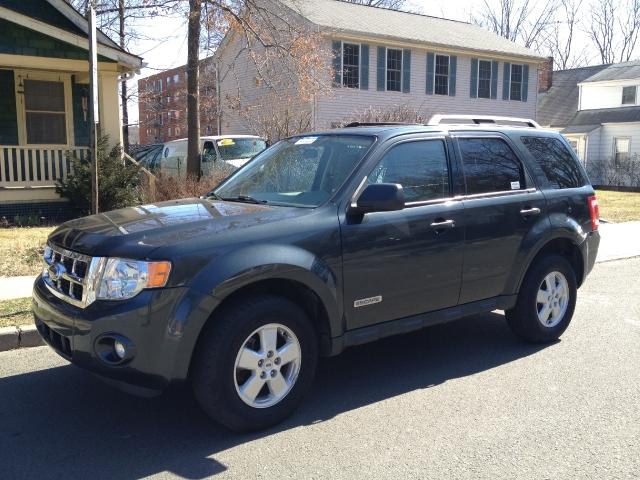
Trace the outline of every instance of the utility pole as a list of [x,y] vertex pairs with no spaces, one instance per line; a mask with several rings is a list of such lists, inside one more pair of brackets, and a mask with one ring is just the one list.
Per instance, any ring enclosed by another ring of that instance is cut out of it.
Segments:
[[221,94],[221,89],[220,70],[219,59],[215,58],[215,63],[216,89],[216,105],[217,135],[222,135],[222,117]]
[[89,58],[90,101],[88,102],[89,106],[90,148],[91,161],[92,213],[96,215],[99,211],[98,193],[99,189],[98,182],[98,162],[97,153],[99,113],[98,98],[98,75],[97,52],[96,29],[96,19],[95,0],[89,0],[87,6],[87,10],[86,14],[88,22]]

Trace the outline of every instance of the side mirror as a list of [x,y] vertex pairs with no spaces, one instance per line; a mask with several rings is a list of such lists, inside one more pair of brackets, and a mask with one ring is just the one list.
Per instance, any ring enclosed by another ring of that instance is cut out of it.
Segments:
[[390,211],[396,211],[404,209],[405,205],[405,199],[403,189],[400,184],[385,183],[369,184],[357,198],[356,203],[351,205],[349,209],[349,214],[364,214],[373,212]]

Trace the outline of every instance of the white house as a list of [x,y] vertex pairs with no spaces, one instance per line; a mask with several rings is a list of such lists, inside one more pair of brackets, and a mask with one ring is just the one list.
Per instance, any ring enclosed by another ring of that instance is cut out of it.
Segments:
[[601,171],[604,164],[610,164],[614,168],[627,169],[629,162],[634,160],[636,154],[640,154],[640,97],[637,92],[640,85],[640,60],[616,64],[595,66],[554,72],[547,92],[540,94],[538,120],[541,125],[555,128],[562,132],[572,145],[592,175],[592,181],[599,183],[607,183]]
[[[468,23],[332,0],[281,0],[269,2],[279,9],[278,14],[302,23],[311,31],[320,32],[326,49],[332,52],[335,77],[326,79],[334,85],[330,93],[319,95],[299,108],[309,110],[311,129],[329,128],[370,107],[380,110],[406,106],[418,111],[425,117],[440,113],[481,114],[505,115],[535,118],[538,86],[538,67],[544,59],[533,51],[479,27]],[[267,87],[259,81],[244,49],[247,43],[242,36],[231,30],[217,53],[220,66],[223,132],[232,133],[250,133],[251,127],[243,116],[238,114],[242,103],[251,104],[267,92]],[[235,70],[235,75],[227,74],[231,68]]]

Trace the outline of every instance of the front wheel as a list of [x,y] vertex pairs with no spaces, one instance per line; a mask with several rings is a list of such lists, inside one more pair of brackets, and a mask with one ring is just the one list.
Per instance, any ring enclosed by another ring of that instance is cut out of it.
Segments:
[[516,335],[528,341],[538,343],[550,342],[558,339],[568,326],[574,313],[577,291],[577,286],[574,272],[569,262],[564,258],[558,255],[550,255],[540,259],[528,271],[522,284],[516,305],[513,309],[506,311],[506,318],[509,325]]
[[318,355],[317,338],[311,321],[302,309],[287,299],[269,295],[261,295],[227,307],[216,316],[203,332],[195,354],[191,377],[196,399],[210,417],[234,430],[241,431],[258,430],[278,423],[293,412],[310,386],[314,377]]

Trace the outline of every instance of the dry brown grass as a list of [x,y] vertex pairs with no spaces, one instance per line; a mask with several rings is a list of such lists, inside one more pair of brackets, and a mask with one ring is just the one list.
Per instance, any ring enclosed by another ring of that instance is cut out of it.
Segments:
[[605,220],[616,222],[622,222],[640,220],[640,192],[624,192],[604,190],[598,190],[596,193],[598,200],[600,216]]
[[158,175],[154,182],[145,182],[142,189],[142,198],[145,203],[154,203],[169,200],[192,197],[198,197],[208,193],[221,183],[226,177],[225,173],[220,172],[213,175],[204,177],[198,181],[195,177],[174,177],[163,175]]
[[52,232],[55,227],[13,227],[9,228],[0,228],[0,277],[7,276],[36,275],[42,270],[43,265],[42,256],[45,243],[48,235]]
[[34,323],[31,311],[31,297],[0,301],[0,327],[17,326]]

